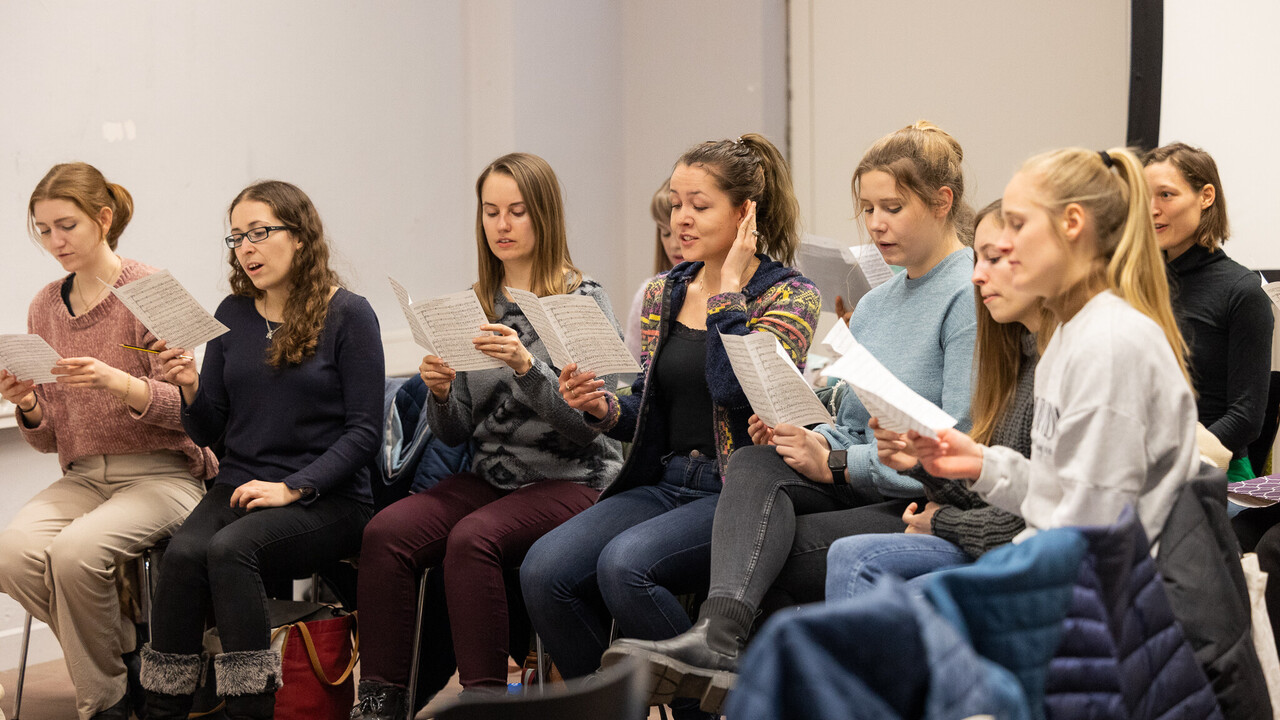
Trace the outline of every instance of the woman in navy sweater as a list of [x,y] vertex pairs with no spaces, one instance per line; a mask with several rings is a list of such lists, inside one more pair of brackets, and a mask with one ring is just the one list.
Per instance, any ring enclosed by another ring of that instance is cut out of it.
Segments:
[[150,718],[186,718],[201,666],[200,654],[205,618],[212,609],[224,651],[214,661],[217,684],[229,718],[272,718],[275,690],[281,685],[279,652],[270,648],[264,577],[301,577],[359,551],[363,528],[373,513],[368,472],[379,438],[384,366],[378,322],[367,300],[344,289],[328,264],[329,250],[318,214],[307,195],[291,184],[271,180],[248,187],[237,196],[229,209],[232,294],[222,301],[215,316],[231,330],[210,342],[199,374],[184,348],[165,349],[161,355],[167,378],[182,390],[184,428],[199,445],[210,445],[221,439],[226,448],[215,484],[179,530],[163,558],[153,615],[152,643],[143,650],[142,685],[147,689]]

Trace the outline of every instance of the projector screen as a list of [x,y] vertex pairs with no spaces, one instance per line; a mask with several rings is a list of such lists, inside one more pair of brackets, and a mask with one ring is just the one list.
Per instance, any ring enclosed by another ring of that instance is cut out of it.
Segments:
[[1269,135],[1280,112],[1280,93],[1273,72],[1280,63],[1280,50],[1273,39],[1275,28],[1280,26],[1280,4],[1269,0],[1241,0],[1236,2],[1218,3],[1164,0],[1163,63],[1159,144],[1181,141],[1201,147],[1213,155],[1219,167],[1232,233],[1225,250],[1232,258],[1251,269],[1280,269],[1280,246],[1270,234],[1276,231],[1267,224],[1267,213],[1276,208],[1276,141]]

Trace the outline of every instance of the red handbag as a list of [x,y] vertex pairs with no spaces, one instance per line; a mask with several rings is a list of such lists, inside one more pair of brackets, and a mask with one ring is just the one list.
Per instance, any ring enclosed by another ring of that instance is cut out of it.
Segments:
[[356,614],[351,614],[325,619],[296,622],[277,628],[273,635],[273,646],[277,635],[283,634],[282,651],[282,687],[277,691],[274,717],[278,720],[348,720],[355,698],[353,672],[359,656],[359,635]]

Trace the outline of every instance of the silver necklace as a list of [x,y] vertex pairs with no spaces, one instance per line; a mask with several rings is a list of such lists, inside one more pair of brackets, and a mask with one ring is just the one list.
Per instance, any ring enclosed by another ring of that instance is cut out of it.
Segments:
[[283,325],[283,322],[279,324],[273,328],[269,320],[264,317],[264,322],[266,325],[267,330],[266,334],[266,338],[270,340],[273,339],[274,333],[280,329]]

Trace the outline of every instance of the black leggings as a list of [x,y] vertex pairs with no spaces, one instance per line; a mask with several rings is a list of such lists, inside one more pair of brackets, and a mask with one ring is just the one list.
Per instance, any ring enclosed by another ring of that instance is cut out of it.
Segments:
[[729,478],[722,489],[713,524],[709,597],[731,597],[758,611],[771,587],[770,611],[787,602],[786,595],[800,602],[820,599],[825,580],[826,551],[836,539],[853,534],[902,532],[905,528],[901,516],[910,499],[868,503],[847,486],[811,482],[791,469],[771,446],[754,446],[736,450],[729,467]]

